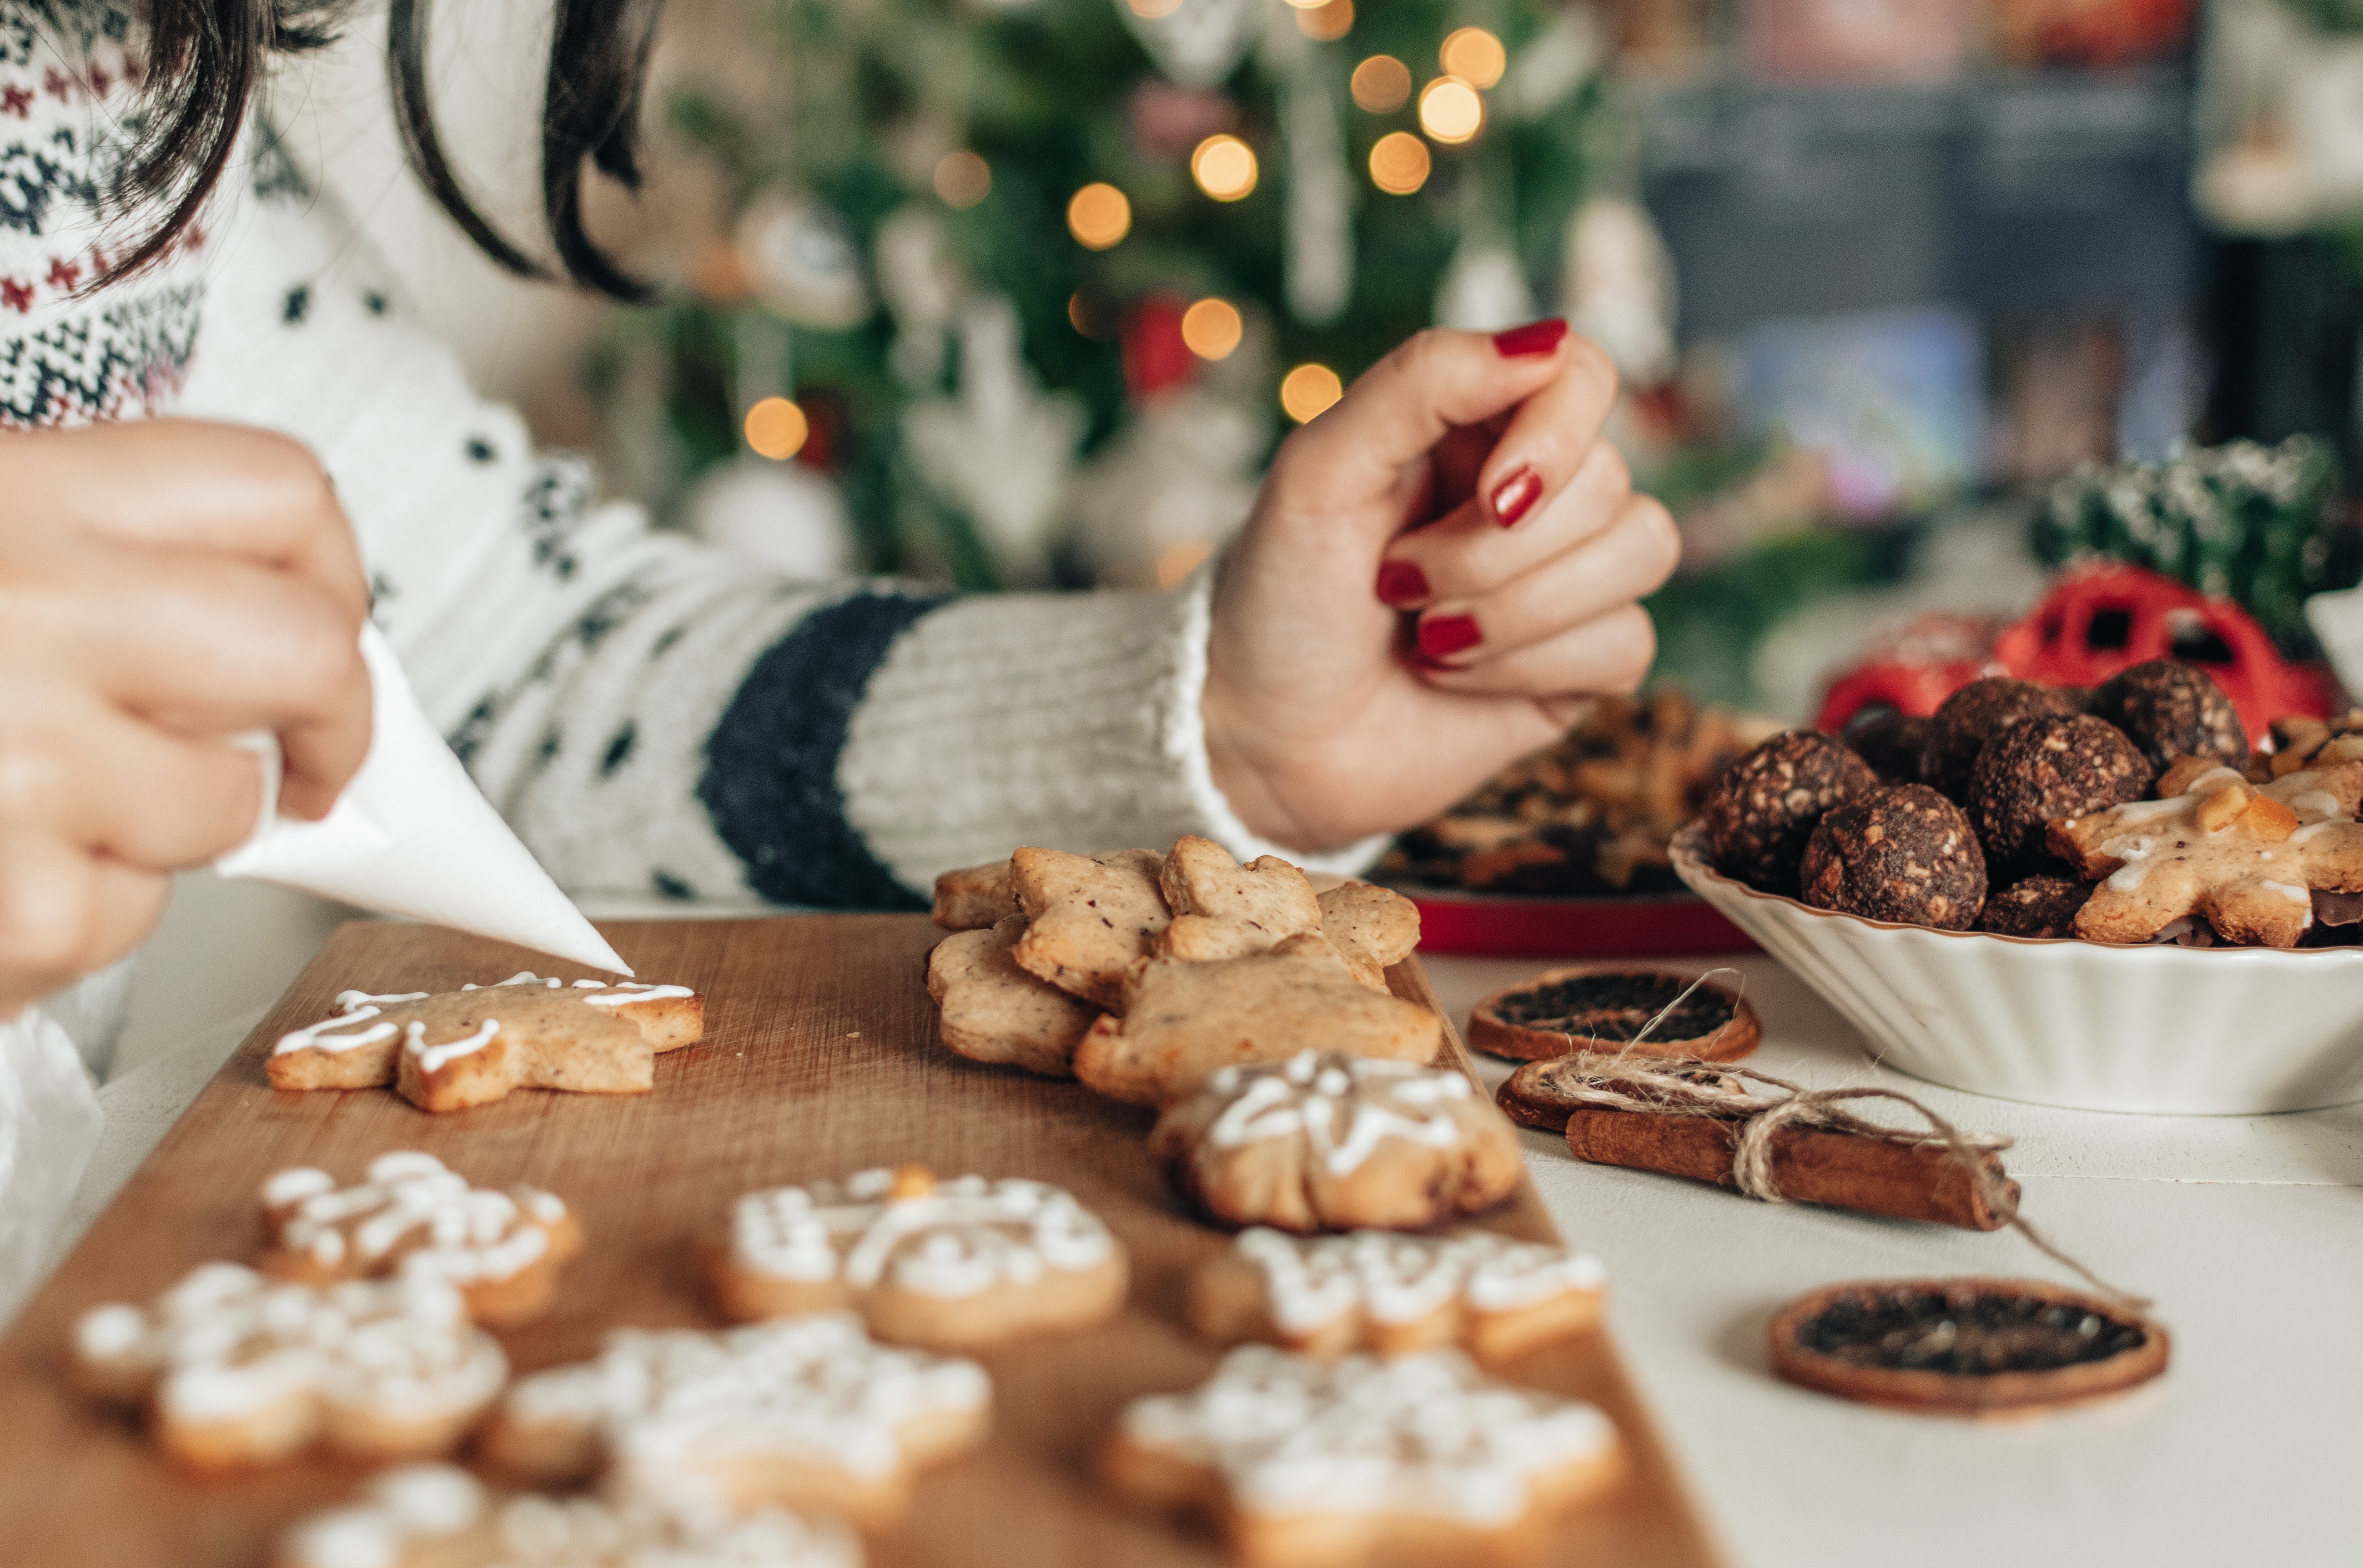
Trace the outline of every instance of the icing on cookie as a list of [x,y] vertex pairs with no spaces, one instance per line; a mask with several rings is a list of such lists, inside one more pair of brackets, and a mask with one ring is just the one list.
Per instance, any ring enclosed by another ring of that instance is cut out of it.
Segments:
[[1268,1304],[1273,1321],[1289,1333],[1308,1335],[1358,1309],[1388,1325],[1418,1322],[1458,1298],[1481,1312],[1505,1312],[1531,1307],[1569,1292],[1599,1290],[1606,1275],[1597,1260],[1567,1248],[1522,1243],[1483,1231],[1448,1237],[1416,1237],[1373,1229],[1303,1240],[1259,1227],[1240,1235],[1236,1249],[1263,1272]]
[[462,991],[536,984],[553,990],[568,988],[603,993],[582,998],[588,1006],[620,1006],[644,1002],[691,997],[696,994],[690,988],[674,984],[654,984],[631,982],[610,983],[593,979],[581,979],[569,983],[556,977],[541,977],[527,970],[486,988],[471,984],[461,986]]
[[1002,1284],[1032,1284],[1047,1273],[1097,1269],[1114,1255],[1114,1241],[1103,1222],[1062,1189],[1035,1181],[967,1176],[938,1183],[918,1173],[878,1169],[860,1173],[842,1183],[782,1187],[747,1195],[734,1210],[732,1240],[736,1261],[758,1274],[815,1283],[838,1277],[857,1291],[885,1284],[930,1296],[951,1300],[979,1295]]
[[1281,1062],[1236,1065],[1221,1069],[1209,1082],[1208,1092],[1229,1100],[1206,1132],[1215,1147],[1235,1147],[1302,1133],[1333,1175],[1344,1176],[1358,1169],[1386,1139],[1392,1138],[1436,1148],[1452,1148],[1464,1134],[1444,1106],[1471,1097],[1471,1085],[1461,1073],[1408,1063],[1306,1050]]
[[920,1420],[975,1413],[990,1400],[990,1381],[974,1362],[879,1346],[851,1314],[826,1314],[713,1332],[616,1330],[597,1360],[523,1378],[513,1386],[505,1408],[517,1424],[599,1428],[626,1491],[659,1491],[678,1482],[682,1466],[778,1457],[838,1465],[862,1478],[883,1477],[903,1464],[902,1429]]
[[457,1291],[438,1281],[352,1282],[324,1289],[275,1282],[238,1264],[202,1264],[145,1309],[119,1305],[101,1307],[81,1318],[75,1335],[76,1353],[116,1380],[153,1381],[155,1407],[167,1420],[195,1425],[218,1425],[257,1415],[291,1397],[316,1394],[331,1407],[389,1421],[427,1421],[448,1417],[489,1403],[507,1375],[499,1344],[468,1323]]
[[[376,1004],[392,998],[374,998],[351,1005],[362,993],[346,992],[338,996],[341,1012],[328,1019],[283,1035],[274,1046],[273,1055],[282,1055],[310,1048],[337,1053],[376,1043],[396,1035],[398,1027],[389,1022],[370,1022],[380,1018],[383,1008]],[[334,1032],[359,1025],[349,1032]]]
[[548,1227],[565,1218],[565,1205],[550,1194],[525,1187],[507,1192],[476,1188],[429,1154],[397,1151],[372,1162],[363,1183],[339,1189],[327,1173],[302,1167],[280,1172],[264,1184],[261,1200],[277,1219],[279,1245],[330,1270],[358,1262],[366,1273],[381,1273],[395,1258],[405,1275],[424,1275],[460,1284],[512,1277],[549,1253]]
[[1220,1472],[1238,1509],[1266,1516],[1415,1514],[1482,1529],[1511,1524],[1529,1509],[1531,1479],[1539,1473],[1602,1457],[1616,1440],[1611,1424],[1595,1407],[1488,1379],[1459,1351],[1432,1351],[1386,1361],[1352,1356],[1330,1363],[1256,1344],[1232,1350],[1208,1382],[1190,1393],[1137,1400],[1125,1412],[1122,1429],[1129,1441]]
[[501,1025],[497,1019],[486,1018],[473,1035],[429,1047],[425,1042],[426,1025],[420,1021],[411,1021],[405,1026],[405,1050],[418,1059],[422,1072],[431,1073],[461,1057],[483,1051],[499,1032]]

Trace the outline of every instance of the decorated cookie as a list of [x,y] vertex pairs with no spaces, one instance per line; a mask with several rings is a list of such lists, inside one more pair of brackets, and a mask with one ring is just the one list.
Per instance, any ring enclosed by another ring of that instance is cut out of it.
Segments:
[[935,880],[933,918],[936,924],[951,932],[990,929],[1003,919],[1021,914],[1010,883],[1010,862],[1004,861],[984,865],[945,872]]
[[1598,1321],[1606,1273],[1597,1260],[1566,1247],[1536,1245],[1477,1230],[1451,1236],[1410,1236],[1373,1229],[1307,1239],[1258,1227],[1240,1234],[1232,1249],[1204,1266],[1192,1281],[1188,1309],[1193,1329],[1220,1343],[1257,1340],[1315,1356],[1367,1351],[1391,1355],[1449,1346],[1463,1348],[1483,1362],[1498,1363],[1542,1342],[1588,1329]]
[[1318,895],[1322,933],[1346,961],[1357,982],[1379,992],[1388,991],[1385,970],[1407,957],[1417,945],[1421,921],[1415,904],[1397,893],[1365,883],[1352,882]]
[[1171,918],[1159,883],[1165,858],[1148,850],[1128,850],[1090,858],[1053,850],[1021,848],[1011,858],[1010,884],[1028,926],[1012,949],[1016,963],[1035,976],[1104,1009],[1121,1010],[1134,969]]
[[1269,951],[1210,963],[1159,957],[1146,962],[1137,975],[1126,1014],[1096,1019],[1075,1051],[1075,1075],[1097,1092],[1131,1103],[1161,1106],[1186,1097],[1226,1065],[1286,1058],[1313,1043],[1347,1054],[1414,1062],[1433,1061],[1442,1040],[1442,1021],[1428,1009],[1357,984],[1345,960],[1317,933],[1291,937]]
[[2125,1390],[2161,1374],[2169,1361],[2169,1336],[2153,1322],[2092,1296],[2037,1281],[1969,1278],[1864,1282],[1814,1292],[1791,1304],[1771,1320],[1767,1333],[1773,1369],[1787,1381],[1846,1398],[1913,1410],[1967,1415],[2007,1413],[2080,1403]]
[[1800,869],[1800,898],[1808,905],[1877,920],[1954,929],[1969,929],[1981,908],[1988,885],[1984,854],[1965,812],[1929,785],[1883,785],[1825,816],[1814,831]]
[[2255,787],[2228,767],[2200,773],[2184,794],[2165,799],[2136,802],[2050,825],[2052,849],[2098,884],[2074,917],[2075,933],[2088,940],[2147,943],[2179,918],[2201,917],[2227,942],[2292,947],[2313,922],[2313,892],[2363,892],[2363,825],[2353,820],[2363,789],[2363,762],[2347,762],[2302,771]]
[[1459,1351],[1437,1351],[1385,1361],[1358,1356],[1329,1362],[1251,1344],[1229,1351],[1210,1381],[1188,1393],[1135,1400],[1103,1451],[1103,1473],[1116,1491],[1141,1506],[1197,1511],[1217,1520],[1235,1556],[1252,1568],[1348,1568],[1386,1549],[1452,1562],[1519,1561],[1540,1548],[1561,1514],[1605,1491],[1621,1473],[1621,1450],[1612,1423],[1594,1407],[1488,1379]]
[[311,1284],[394,1275],[441,1280],[459,1289],[474,1321],[500,1326],[527,1321],[548,1309],[561,1266],[582,1249],[582,1228],[560,1199],[522,1184],[504,1191],[475,1188],[427,1153],[402,1151],[382,1155],[370,1164],[364,1182],[341,1188],[327,1172],[302,1167],[281,1171],[264,1183],[261,1196],[268,1244],[260,1266],[266,1273]]
[[1195,962],[1215,962],[1268,951],[1287,938],[1322,929],[1323,912],[1303,871],[1292,863],[1269,854],[1243,866],[1217,842],[1187,835],[1177,840],[1163,864],[1161,888],[1174,918],[1155,942],[1158,953]]
[[272,1086],[291,1090],[345,1089],[393,1084],[405,1098],[428,1111],[448,1111],[498,1100],[518,1086],[590,1093],[647,1093],[653,1085],[653,1054],[697,1042],[703,1032],[703,998],[683,986],[547,979],[525,973],[494,985],[439,995],[341,993],[338,1016],[282,1037],[268,1062]]
[[571,1484],[604,1474],[610,1497],[660,1499],[686,1485],[718,1491],[734,1508],[814,1507],[841,1514],[863,1529],[889,1525],[906,1507],[913,1473],[968,1451],[983,1439],[990,1418],[990,1383],[974,1362],[878,1345],[852,1314],[829,1314],[712,1332],[616,1330],[598,1359],[520,1378],[497,1408],[483,1446],[491,1459],[542,1484]]
[[1224,1068],[1198,1094],[1166,1111],[1151,1135],[1150,1151],[1164,1162],[1177,1188],[1215,1218],[1236,1225],[1265,1224],[1297,1232],[1370,1227],[1409,1229],[1491,1207],[1511,1195],[1523,1170],[1515,1134],[1459,1071],[1305,1050],[1283,1061]]
[[272,1280],[244,1266],[214,1262],[195,1269],[148,1307],[109,1304],[83,1315],[72,1332],[72,1359],[78,1382],[100,1398],[149,1407],[156,1439],[170,1455],[194,1467],[214,1469],[286,1459],[320,1444],[361,1460],[430,1456],[449,1451],[501,1390],[508,1367],[497,1341],[470,1323],[459,1292],[431,1278],[345,1283],[324,1288]]
[[864,1171],[840,1183],[782,1187],[749,1194],[734,1207],[727,1241],[715,1250],[710,1273],[727,1315],[741,1322],[853,1308],[882,1340],[937,1349],[967,1350],[1092,1326],[1121,1310],[1128,1274],[1124,1251],[1103,1222],[1062,1189],[1034,1181],[967,1176],[939,1183],[924,1166]]
[[1869,766],[1852,751],[1833,738],[1811,731],[1792,730],[1773,736],[1731,762],[1709,793],[1701,814],[1714,864],[1725,874],[1769,892],[1793,893],[1799,862],[1816,823],[1829,810],[1870,790],[1878,782]]
[[743,1517],[692,1497],[615,1505],[588,1496],[556,1498],[527,1494],[497,1498],[464,1470],[439,1464],[398,1467],[372,1477],[354,1504],[312,1515],[291,1529],[281,1543],[276,1568],[860,1568],[863,1557],[857,1538],[834,1519],[766,1509]]
[[1581,1051],[1615,1052],[1628,1048],[1647,1054],[1735,1060],[1753,1052],[1761,1038],[1760,1022],[1755,1009],[1737,992],[1711,979],[1697,983],[1689,975],[1604,962],[1558,968],[1482,999],[1471,1012],[1470,1044],[1480,1051],[1515,1060],[1542,1060]]
[[1100,1009],[1020,968],[1013,953],[1027,927],[1023,916],[1011,916],[987,929],[959,931],[939,942],[929,955],[927,990],[937,1005],[940,1034],[948,1049],[972,1060],[1013,1065],[1048,1076],[1071,1077],[1074,1051]]

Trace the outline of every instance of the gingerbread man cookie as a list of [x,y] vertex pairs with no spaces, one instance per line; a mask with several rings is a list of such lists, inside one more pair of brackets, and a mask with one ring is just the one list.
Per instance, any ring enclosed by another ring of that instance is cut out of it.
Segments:
[[310,1284],[394,1275],[439,1279],[459,1288],[473,1320],[500,1327],[527,1321],[548,1309],[561,1266],[582,1250],[582,1227],[560,1199],[523,1184],[503,1191],[475,1188],[428,1153],[396,1151],[372,1161],[362,1182],[342,1188],[326,1171],[299,1167],[278,1172],[264,1184],[261,1196],[269,1243],[261,1264],[265,1273]]
[[1318,1356],[1366,1351],[1389,1355],[1457,1345],[1489,1363],[1509,1359],[1537,1344],[1589,1329],[1599,1320],[1606,1273],[1596,1259],[1567,1247],[1527,1243],[1484,1232],[1418,1237],[1371,1229],[1308,1239],[1258,1227],[1240,1234],[1232,1249],[1203,1267],[1191,1282],[1190,1319],[1199,1333],[1224,1344],[1253,1340]]
[[694,1497],[616,1505],[589,1497],[555,1498],[528,1494],[495,1498],[470,1473],[451,1465],[403,1466],[373,1476],[355,1503],[311,1516],[293,1528],[281,1543],[277,1568],[860,1568],[862,1555],[857,1540],[837,1521],[768,1509],[742,1518]]
[[1322,933],[1347,962],[1355,979],[1371,990],[1388,992],[1385,970],[1407,957],[1417,944],[1421,922],[1416,906],[1398,893],[1369,884],[1355,882],[1343,884],[1318,895]]
[[2175,778],[2185,793],[2053,822],[2048,830],[2050,848],[2100,884],[2074,916],[2074,932],[2088,940],[2124,943],[2148,942],[2178,918],[2202,917],[2228,942],[2285,948],[2293,946],[2312,923],[2313,892],[2363,893],[2363,825],[2353,820],[2363,795],[2363,761],[2301,771],[2256,787],[2230,768],[2218,766]]
[[1103,1222],[1062,1189],[1034,1181],[969,1176],[939,1182],[923,1166],[863,1171],[842,1183],[789,1186],[749,1194],[735,1207],[727,1242],[713,1251],[710,1274],[727,1317],[746,1321],[853,1308],[882,1340],[937,1349],[970,1350],[1096,1325],[1122,1308],[1127,1276],[1126,1254]]
[[1013,1065],[1048,1076],[1072,1077],[1072,1056],[1082,1036],[1101,1011],[1095,1006],[1037,977],[1017,964],[1013,952],[1027,928],[1023,917],[1013,916],[984,930],[961,930],[941,940],[929,955],[927,987],[938,1008],[939,1033],[949,1050],[971,1060]]
[[1500,1203],[1514,1189],[1524,1168],[1514,1129],[1459,1071],[1305,1050],[1284,1061],[1225,1068],[1199,1094],[1165,1112],[1151,1134],[1150,1151],[1165,1163],[1177,1188],[1216,1218],[1234,1225],[1265,1224],[1297,1232],[1366,1227],[1409,1229]]
[[647,1093],[653,1085],[653,1054],[697,1042],[703,1032],[703,999],[687,987],[539,977],[526,972],[494,985],[440,995],[341,993],[338,1016],[282,1037],[267,1063],[272,1086],[291,1090],[341,1089],[393,1084],[405,1098],[428,1111],[447,1111],[498,1100],[518,1086],[590,1093]]
[[1215,962],[1268,951],[1288,937],[1321,931],[1323,912],[1302,869],[1275,856],[1263,856],[1243,866],[1217,842],[1193,835],[1178,840],[1164,862],[1159,884],[1174,917],[1155,941],[1158,953],[1192,962]]
[[1122,1009],[1133,970],[1168,924],[1171,916],[1159,885],[1165,858],[1149,850],[1129,850],[1090,857],[1038,848],[1020,848],[1011,859],[1010,884],[1028,924],[1012,950],[1016,964],[1038,978],[1103,1008]]
[[735,1508],[811,1507],[842,1514],[862,1529],[890,1525],[907,1505],[913,1473],[970,1451],[983,1439],[990,1418],[990,1381],[974,1362],[879,1346],[851,1314],[829,1314],[712,1332],[616,1330],[598,1359],[520,1378],[497,1409],[483,1443],[490,1458],[543,1484],[571,1484],[605,1473],[610,1496],[659,1499],[685,1485],[719,1491]]
[[1594,1407],[1488,1379],[1459,1351],[1437,1351],[1389,1360],[1357,1357],[1327,1362],[1258,1345],[1230,1351],[1208,1383],[1188,1393],[1135,1400],[1103,1451],[1103,1472],[1116,1490],[1141,1506],[1190,1509],[1216,1518],[1237,1559],[1256,1568],[1347,1568],[1387,1548],[1440,1562],[1514,1561],[1537,1551],[1561,1514],[1605,1491],[1622,1472],[1621,1449],[1612,1423]]
[[202,1264],[146,1308],[117,1303],[84,1314],[74,1329],[71,1356],[78,1382],[100,1398],[149,1407],[157,1440],[174,1459],[207,1470],[288,1458],[322,1442],[342,1453],[370,1461],[448,1452],[501,1390],[508,1367],[498,1342],[469,1322],[458,1291],[438,1281],[348,1282],[324,1289],[272,1280],[238,1264]]

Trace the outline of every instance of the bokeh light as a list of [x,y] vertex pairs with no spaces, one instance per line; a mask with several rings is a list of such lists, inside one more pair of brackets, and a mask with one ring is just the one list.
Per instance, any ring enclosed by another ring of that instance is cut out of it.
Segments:
[[1243,321],[1239,311],[1228,302],[1215,296],[1198,300],[1182,314],[1181,328],[1183,341],[1193,353],[1203,360],[1220,361],[1237,349],[1243,335]]
[[1459,28],[1445,39],[1438,54],[1443,72],[1466,82],[1479,90],[1490,89],[1500,82],[1507,65],[1506,52],[1498,37],[1479,26]]
[[1160,19],[1170,15],[1181,7],[1183,0],[1127,0],[1128,6],[1134,15],[1148,20]]
[[1334,41],[1347,36],[1352,29],[1355,19],[1354,0],[1326,0],[1326,4],[1295,10],[1294,17],[1299,32],[1316,41]]
[[1067,307],[1070,323],[1081,336],[1095,341],[1112,341],[1119,333],[1121,323],[1120,305],[1110,292],[1095,284],[1085,284],[1071,295]]
[[1425,142],[1411,133],[1397,131],[1383,137],[1372,147],[1368,162],[1371,179],[1381,192],[1401,195],[1414,193],[1424,185],[1431,171],[1431,156]]
[[1399,110],[1409,99],[1413,86],[1413,76],[1407,66],[1392,56],[1379,54],[1364,60],[1356,68],[1349,80],[1350,92],[1356,105],[1366,111],[1383,114]]
[[985,161],[973,151],[960,150],[947,154],[937,163],[933,175],[933,186],[941,200],[955,209],[964,209],[976,206],[990,194],[992,186],[991,170]]
[[1316,362],[1297,365],[1284,378],[1280,388],[1280,402],[1289,417],[1300,424],[1312,420],[1336,403],[1343,395],[1343,385],[1336,372]]
[[1252,193],[1258,182],[1259,171],[1255,152],[1237,137],[1218,133],[1201,141],[1192,154],[1191,166],[1193,178],[1204,194],[1220,202],[1238,201]]
[[783,396],[769,396],[759,401],[749,409],[744,421],[744,435],[749,448],[759,455],[777,462],[793,458],[804,446],[809,435],[809,421],[798,404]]
[[1130,204],[1124,193],[1109,183],[1094,183],[1082,187],[1071,198],[1067,210],[1068,226],[1075,239],[1089,250],[1104,250],[1122,241],[1130,229],[1132,218]]
[[1475,88],[1456,77],[1445,76],[1431,82],[1420,95],[1418,112],[1421,127],[1431,139],[1444,145],[1459,145],[1474,139],[1483,125],[1483,101]]

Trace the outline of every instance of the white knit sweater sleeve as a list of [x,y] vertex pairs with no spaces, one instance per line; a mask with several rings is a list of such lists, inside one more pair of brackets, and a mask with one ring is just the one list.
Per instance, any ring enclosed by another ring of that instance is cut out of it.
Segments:
[[882,906],[911,903],[939,870],[1001,857],[1021,841],[1100,851],[1204,832],[1245,854],[1260,851],[1210,779],[1198,717],[1206,632],[1205,584],[1166,596],[1077,595],[940,601],[890,584],[793,584],[649,525],[636,506],[597,503],[582,463],[537,450],[515,413],[474,395],[451,352],[418,327],[352,225],[268,146],[239,201],[215,224],[198,346],[179,412],[273,428],[301,439],[321,457],[358,528],[376,596],[375,610],[431,715],[483,788],[561,884],[578,891]]

